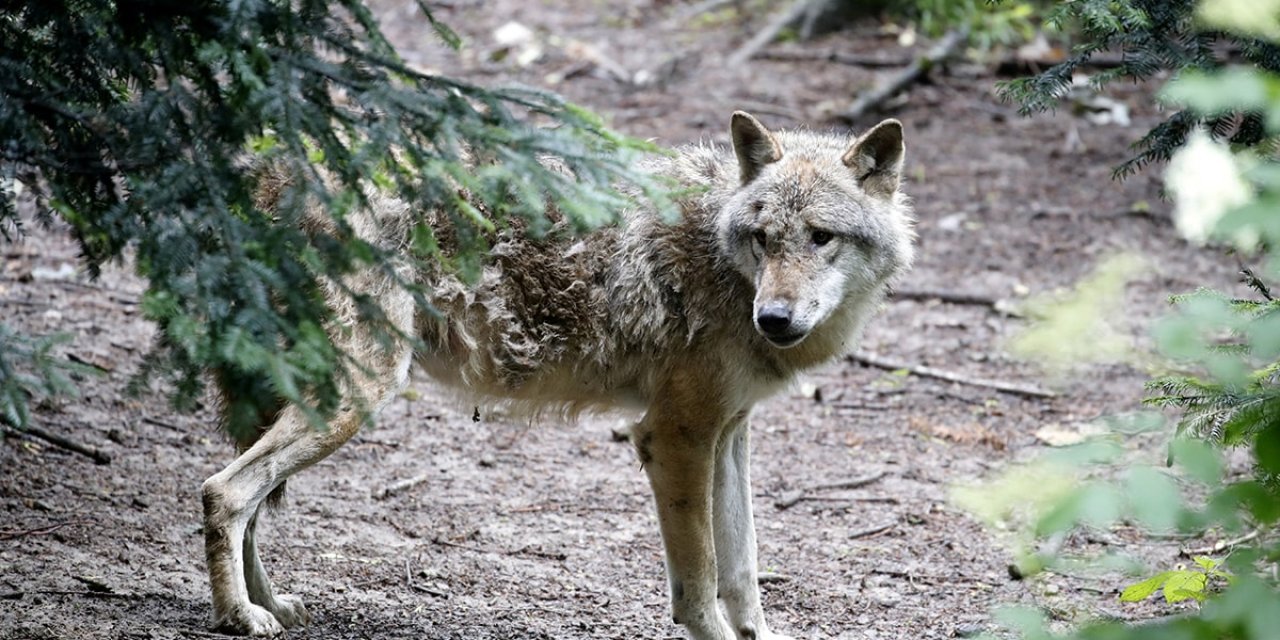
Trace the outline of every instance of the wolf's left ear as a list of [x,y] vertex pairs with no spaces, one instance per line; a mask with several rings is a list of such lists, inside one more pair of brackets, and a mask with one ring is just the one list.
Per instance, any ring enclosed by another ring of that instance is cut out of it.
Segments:
[[863,190],[870,195],[886,199],[892,197],[898,190],[904,155],[903,131],[901,123],[894,119],[888,119],[877,125],[861,137],[853,142],[842,157],[843,164],[853,170]]
[[734,150],[739,163],[741,183],[745,185],[755,178],[765,165],[778,161],[782,156],[782,149],[773,135],[754,117],[744,111],[734,111],[731,121],[731,136]]

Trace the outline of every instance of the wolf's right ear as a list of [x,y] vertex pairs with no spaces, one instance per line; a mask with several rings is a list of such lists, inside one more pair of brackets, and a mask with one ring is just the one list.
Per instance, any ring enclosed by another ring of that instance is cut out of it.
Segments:
[[903,142],[903,129],[901,123],[894,119],[888,119],[877,125],[861,137],[853,142],[842,157],[843,163],[855,172],[858,181],[863,190],[870,195],[882,198],[890,198],[898,191],[905,150]]
[[754,117],[744,111],[734,111],[731,121],[731,134],[733,147],[739,163],[741,183],[745,185],[754,179],[765,165],[778,161],[782,156],[782,149],[773,135]]

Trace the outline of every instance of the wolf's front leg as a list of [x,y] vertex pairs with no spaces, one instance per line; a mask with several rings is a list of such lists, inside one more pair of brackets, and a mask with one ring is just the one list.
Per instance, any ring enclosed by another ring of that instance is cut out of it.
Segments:
[[652,486],[666,555],[674,622],[685,626],[692,640],[734,640],[734,633],[719,611],[717,604],[717,580],[712,515],[712,488],[718,423],[689,421],[693,416],[671,406],[672,402],[662,402],[663,407],[653,407],[637,429],[634,440]]
[[745,413],[735,418],[726,428],[717,447],[713,499],[714,540],[717,560],[719,592],[734,631],[740,640],[788,640],[769,631],[764,620],[758,583],[757,547],[753,521],[749,467],[749,428]]

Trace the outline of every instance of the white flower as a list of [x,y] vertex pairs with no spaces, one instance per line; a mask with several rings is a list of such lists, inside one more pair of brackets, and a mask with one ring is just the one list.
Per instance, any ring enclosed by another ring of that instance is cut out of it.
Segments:
[[[1207,243],[1221,218],[1230,210],[1248,202],[1253,198],[1253,190],[1242,176],[1234,156],[1226,146],[1213,140],[1202,130],[1196,130],[1189,138],[1187,142],[1171,159],[1165,175],[1166,186],[1175,203],[1174,220],[1177,229],[1186,239],[1199,244]],[[1241,249],[1250,249],[1256,242],[1256,233],[1238,234],[1234,239]]]

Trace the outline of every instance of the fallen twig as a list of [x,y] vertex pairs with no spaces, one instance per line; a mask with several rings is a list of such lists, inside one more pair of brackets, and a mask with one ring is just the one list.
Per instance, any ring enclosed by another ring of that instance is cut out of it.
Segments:
[[47,432],[29,424],[22,428],[10,428],[9,431],[13,433],[35,437],[63,449],[84,455],[92,459],[96,463],[102,465],[110,464],[111,460],[110,456],[94,448],[80,444],[60,436]]
[[86,591],[66,590],[32,590],[30,591],[17,591],[4,593],[0,593],[0,600],[19,599],[23,598],[26,594],[39,595],[57,595],[80,596],[114,598],[137,598],[141,596],[130,593],[103,592],[90,590]]
[[856,539],[873,536],[893,528],[897,525],[896,521],[885,524],[854,531],[849,534],[849,539]]
[[372,497],[377,500],[383,500],[406,491],[426,482],[430,478],[430,474],[424,474],[403,480],[398,481],[380,489],[376,490],[372,493]]
[[93,369],[101,373],[110,373],[114,371],[114,367],[108,364],[102,364],[92,361],[87,358],[76,353],[72,352],[67,354],[67,358],[71,361],[76,363]]
[[781,31],[791,24],[800,19],[814,2],[820,2],[826,0],[798,0],[790,6],[777,14],[754,36],[727,58],[728,65],[735,66],[745,63],[776,38]]
[[[1021,58],[1015,55],[1001,60],[994,66],[993,73],[998,76],[1025,76],[1035,74],[1065,62],[1067,60],[1048,56],[1037,58]],[[1074,66],[1079,69],[1110,69],[1125,65],[1129,62],[1121,55],[1100,55],[1096,54]]]
[[774,502],[775,507],[780,510],[786,509],[802,501],[817,499],[817,497],[808,494],[823,491],[856,489],[874,483],[885,476],[887,472],[881,471],[870,475],[852,479],[827,483],[822,483],[783,493]]
[[413,590],[437,597],[446,599],[449,597],[447,593],[418,584],[413,580],[410,569],[409,560],[406,558],[404,562],[405,579],[408,587]]
[[886,403],[854,402],[834,402],[829,405],[835,409],[854,410],[877,411],[891,410],[894,406]]
[[933,378],[955,383],[992,389],[1011,394],[1042,398],[1056,398],[1058,393],[1034,386],[1004,381],[975,378],[952,372],[921,365],[914,365],[882,358],[873,354],[857,353],[847,357],[853,362],[890,371],[906,371],[917,376]]
[[910,64],[910,60],[902,58],[887,58],[883,56],[875,56],[854,54],[832,50],[823,51],[813,50],[794,50],[785,50],[759,51],[754,57],[758,59],[781,61],[823,61],[869,68],[898,68]]
[[13,531],[0,531],[0,541],[5,541],[24,537],[46,535],[64,527],[76,524],[90,524],[92,521],[84,520],[71,520],[30,529]]
[[355,445],[366,445],[383,447],[393,449],[397,449],[401,446],[399,442],[381,440],[370,438],[362,437],[356,441]]
[[735,0],[704,0],[674,12],[666,21],[664,27],[667,28],[672,28],[685,25],[691,20],[705,13],[716,11],[727,5],[731,4]]
[[560,552],[549,552],[531,548],[527,546],[514,550],[493,549],[452,542],[443,538],[433,537],[432,542],[439,545],[462,549],[479,553],[487,553],[511,556],[529,556],[551,560],[562,561],[567,560],[567,554]]
[[758,573],[757,578],[758,584],[775,584],[789,582],[792,578],[787,575],[774,572],[764,571]]
[[922,78],[934,67],[955,55],[968,38],[968,29],[956,29],[948,32],[931,48],[921,56],[917,58],[908,66],[871,90],[859,96],[851,104],[839,117],[847,121],[856,121],[891,97]]
[[1249,542],[1257,538],[1260,534],[1259,529],[1234,539],[1226,540],[1221,540],[1209,546],[1191,549],[1184,548],[1179,551],[1179,555],[1186,557],[1220,553],[1228,549],[1244,543]]
[[887,504],[896,505],[902,503],[898,498],[891,496],[876,496],[856,497],[852,498],[846,497],[839,497],[811,496],[805,498],[804,501],[821,502],[829,502],[833,504],[822,507],[823,509],[832,511],[839,510],[847,512],[863,504]]
[[961,305],[970,305],[996,307],[1001,301],[1000,299],[989,295],[979,293],[924,289],[920,290],[902,289],[893,291],[890,297],[896,300],[911,300],[920,301],[937,300],[947,303]]
[[895,568],[883,567],[870,569],[870,573],[880,575],[904,579],[911,583],[921,582],[927,584],[950,584],[959,581],[955,577],[913,573],[905,570]]
[[[239,635],[226,634],[212,631],[208,631],[189,628],[178,628],[182,636],[192,636],[205,638],[224,639],[231,639],[240,640],[244,637]],[[175,629],[168,627],[164,627],[165,631],[170,633]]]
[[115,589],[106,583],[97,578],[89,576],[71,575],[73,579],[85,585],[91,591],[99,593],[116,593]]
[[142,422],[174,431],[183,432],[183,429],[177,425],[154,417],[144,416]]

